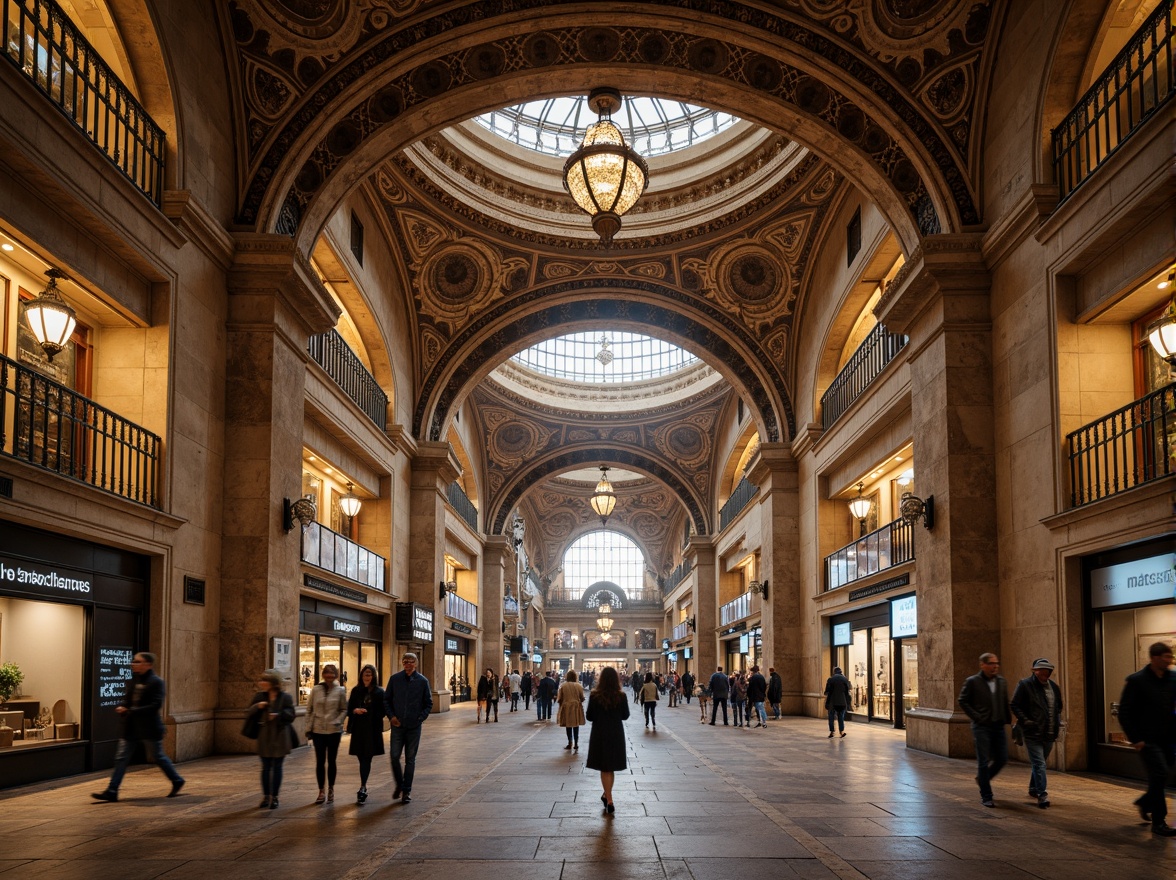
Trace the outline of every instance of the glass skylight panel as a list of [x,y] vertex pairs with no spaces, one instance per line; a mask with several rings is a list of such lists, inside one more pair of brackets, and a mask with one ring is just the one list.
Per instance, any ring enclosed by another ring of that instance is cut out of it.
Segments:
[[[740,120],[735,116],[682,102],[645,97],[624,97],[622,108],[611,118],[621,129],[628,143],[642,156],[649,157],[692,146],[722,131]],[[587,106],[586,96],[537,100],[501,109],[476,117],[477,122],[492,132],[523,147],[557,157],[567,157],[578,148],[586,127],[598,117]]]
[[[645,381],[667,375],[698,363],[696,357],[678,346],[645,335],[623,332],[593,331],[570,334],[543,341],[515,355],[512,360],[523,366],[553,378],[588,383],[620,383]],[[608,365],[602,364],[598,358],[602,337],[607,337],[613,359]]]
[[631,595],[643,591],[645,563],[644,556],[636,543],[622,533],[606,530],[599,530],[584,535],[570,546],[564,557],[564,570],[565,586],[572,595],[582,595],[587,588],[600,581],[611,581]]

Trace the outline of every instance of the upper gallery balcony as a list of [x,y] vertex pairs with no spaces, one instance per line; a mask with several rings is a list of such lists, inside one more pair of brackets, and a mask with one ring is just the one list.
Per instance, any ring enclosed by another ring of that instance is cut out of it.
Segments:
[[889,332],[879,323],[870,332],[851,356],[821,398],[822,414],[822,430],[828,430],[881,373],[909,341],[907,336]]
[[388,397],[375,379],[337,331],[332,330],[309,338],[307,349],[311,359],[324,369],[340,388],[368,417],[382,431],[386,429]]
[[446,594],[445,605],[445,615],[453,620],[466,624],[472,627],[478,627],[478,606],[449,590]]
[[899,518],[839,549],[825,558],[825,591],[831,590],[913,560],[915,556],[914,547],[914,531],[911,523]]
[[762,599],[760,594],[749,591],[742,594],[733,600],[722,605],[719,609],[719,626],[726,626],[760,612],[762,605]]
[[5,56],[119,171],[157,206],[161,203],[165,154],[165,134],[54,0],[4,0],[1,14],[6,41]]
[[1176,473],[1176,383],[1172,383],[1070,433],[1067,442],[1070,467],[1071,507],[1077,507]]
[[7,357],[0,356],[0,450],[3,454],[135,502],[158,508],[161,503],[158,494],[161,441],[157,435],[105,408],[88,398]]
[[369,549],[317,522],[312,522],[303,530],[301,560],[305,562],[375,590],[386,591],[385,574],[387,560]]
[[449,484],[447,488],[447,500],[459,516],[476,532],[478,528],[478,510],[459,483],[455,481]]
[[744,476],[733,491],[727,501],[720,510],[720,532],[732,523],[745,508],[758,491],[758,487],[752,483]]
[[1173,0],[1163,0],[1052,134],[1053,158],[1060,199],[1064,201],[1137,131],[1165,105],[1176,91],[1172,67],[1173,39]]

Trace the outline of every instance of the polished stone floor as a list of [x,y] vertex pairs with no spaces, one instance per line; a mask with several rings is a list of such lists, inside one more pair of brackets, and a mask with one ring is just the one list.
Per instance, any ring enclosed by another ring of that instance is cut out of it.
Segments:
[[1042,811],[1026,797],[1028,766],[1014,763],[995,783],[997,809],[981,807],[970,763],[906,750],[901,732],[851,724],[847,738],[828,740],[822,720],[790,718],[761,730],[702,726],[695,707],[660,708],[657,733],[645,730],[637,714],[628,723],[630,770],[617,776],[614,817],[602,815],[598,774],[583,767],[586,736],[580,754],[564,751],[564,730],[536,723],[534,712],[501,713],[499,723],[476,725],[473,704],[464,704],[426,723],[411,805],[392,804],[388,762],[378,762],[366,806],[355,805],[356,761],[342,753],[336,803],[314,806],[313,756],[303,747],[288,759],[279,810],[258,810],[257,759],[242,756],[201,759],[180,766],[189,783],[179,798],[167,799],[167,780],[151,765],[129,772],[117,804],[92,802],[88,794],[104,787],[104,773],[0,792],[0,874],[7,878],[226,878],[395,878],[447,880],[476,876],[514,880],[573,880],[577,878],[877,878],[883,880],[1033,878],[1064,880],[1171,877],[1176,873],[1176,842],[1153,836],[1130,806],[1140,786],[1073,774],[1051,773],[1052,809]]

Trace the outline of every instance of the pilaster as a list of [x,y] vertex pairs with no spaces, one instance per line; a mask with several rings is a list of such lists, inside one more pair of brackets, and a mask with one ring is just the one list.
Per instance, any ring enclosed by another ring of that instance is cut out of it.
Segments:
[[479,648],[479,665],[477,671],[481,675],[488,666],[500,674],[503,660],[504,586],[507,579],[507,565],[514,567],[513,554],[508,536],[491,535],[487,538],[483,553],[482,590],[480,613],[483,628]]
[[692,598],[695,620],[695,676],[704,683],[714,671],[717,664],[718,648],[717,630],[718,622],[717,560],[713,538],[709,536],[692,536],[685,554],[691,562],[694,573]]

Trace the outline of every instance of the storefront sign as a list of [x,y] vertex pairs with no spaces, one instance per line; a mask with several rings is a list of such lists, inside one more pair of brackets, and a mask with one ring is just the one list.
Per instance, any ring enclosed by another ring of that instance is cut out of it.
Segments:
[[447,637],[445,639],[445,652],[455,654],[458,652],[458,639],[454,637]]
[[368,603],[368,595],[360,591],[332,583],[305,573],[303,577],[305,586],[343,598],[358,602]]
[[852,642],[852,623],[833,624],[833,646],[849,646]]
[[531,655],[531,659],[532,663],[536,663],[537,664],[542,663],[542,655],[537,653]]
[[134,648],[118,646],[99,646],[98,651],[98,698],[99,706],[105,708],[120,705],[125,694],[127,683],[132,677],[131,662],[134,655]]
[[744,655],[749,653],[749,634],[744,634],[739,637],[739,653]]
[[349,634],[356,635],[361,632],[361,628],[358,624],[336,619],[332,621],[332,628],[335,632],[339,632]]
[[292,669],[292,655],[293,639],[272,637],[272,668],[280,673],[289,674]]
[[1091,608],[1106,608],[1138,603],[1171,600],[1176,592],[1176,553],[1167,553],[1143,559],[1092,570],[1090,574],[1091,584]]
[[891,601],[891,638],[913,637],[917,635],[917,609],[916,596],[912,595]]
[[472,629],[465,625],[452,621],[447,624],[451,629],[464,634],[472,634]]
[[396,641],[432,644],[434,637],[434,613],[433,609],[418,603],[396,603]]
[[687,647],[683,649],[683,655],[684,659],[691,659],[693,655],[692,647]]
[[848,596],[849,602],[907,586],[910,582],[910,574],[905,574],[851,591]]

